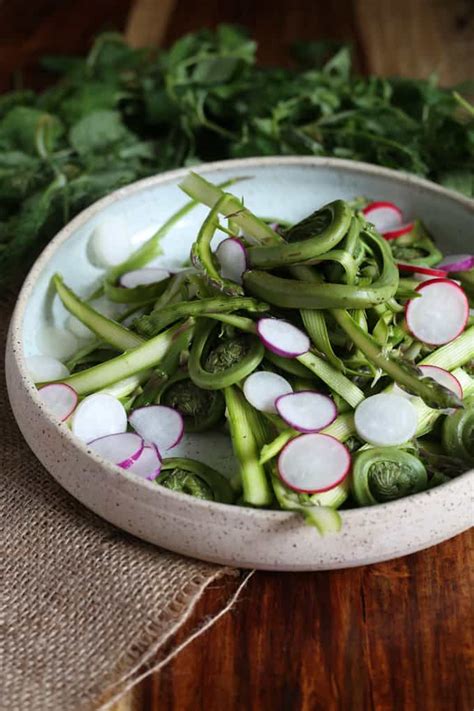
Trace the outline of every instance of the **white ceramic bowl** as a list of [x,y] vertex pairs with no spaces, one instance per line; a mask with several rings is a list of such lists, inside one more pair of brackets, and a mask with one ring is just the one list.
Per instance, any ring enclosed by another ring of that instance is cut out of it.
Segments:
[[[26,370],[25,357],[36,353],[35,332],[43,323],[64,323],[67,314],[49,288],[50,275],[59,270],[68,284],[78,292],[86,295],[101,273],[87,261],[86,245],[93,226],[107,216],[123,216],[131,233],[143,235],[160,224],[186,200],[176,186],[187,171],[179,170],[135,183],[108,196],[80,214],[58,234],[37,260],[23,286],[11,323],[6,358],[8,388],[13,411],[28,444],[47,469],[68,492],[105,519],[139,537],[173,551],[218,563],[277,570],[316,570],[349,567],[385,560],[420,550],[460,533],[472,524],[472,498],[474,470],[436,489],[383,505],[344,511],[342,532],[322,538],[295,514],[250,509],[206,502],[174,492],[135,477],[88,452],[86,445],[75,439],[64,424],[58,425],[43,408]],[[332,199],[365,195],[377,199],[389,199],[400,205],[408,217],[419,215],[436,236],[443,248],[452,253],[472,251],[474,224],[474,202],[424,180],[361,163],[330,159],[279,157],[230,161],[204,165],[198,170],[216,183],[241,174],[254,178],[234,186],[234,192],[244,196],[246,205],[261,214],[297,220]],[[176,265],[188,257],[190,245],[207,210],[199,206],[164,239],[165,260]],[[187,451],[229,470],[234,463],[222,436],[206,435],[188,444]]]

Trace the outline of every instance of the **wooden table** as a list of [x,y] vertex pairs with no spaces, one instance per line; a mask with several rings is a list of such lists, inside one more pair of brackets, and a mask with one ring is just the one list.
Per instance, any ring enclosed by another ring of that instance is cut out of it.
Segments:
[[[286,574],[256,573],[233,610],[189,646],[160,673],[149,678],[117,705],[113,711],[180,711],[199,708],[208,711],[333,711],[470,711],[474,705],[473,649],[472,560],[474,537],[471,532],[411,557],[368,567],[328,573]],[[83,52],[97,30],[126,28],[133,43],[171,41],[184,32],[225,21],[246,24],[259,42],[259,58],[264,63],[281,62],[292,40],[328,37],[352,41],[359,71],[427,76],[435,69],[444,83],[455,83],[472,77],[474,41],[474,6],[470,0],[341,0],[318,2],[314,0],[200,0],[138,0],[130,16],[130,0],[95,0],[85,6],[84,0],[7,0],[0,8],[0,89],[9,88],[12,71],[22,68],[27,84],[39,85],[43,80],[34,63],[45,52]],[[204,617],[220,608],[238,585],[231,579],[208,591],[175,641],[184,640]],[[163,12],[163,22],[156,22],[157,4]]]

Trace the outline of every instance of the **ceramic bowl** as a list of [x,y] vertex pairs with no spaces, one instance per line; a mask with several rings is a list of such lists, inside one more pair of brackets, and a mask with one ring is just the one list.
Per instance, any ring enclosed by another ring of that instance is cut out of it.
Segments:
[[[472,523],[472,492],[474,470],[438,488],[387,504],[342,512],[343,527],[340,533],[322,537],[293,513],[256,510],[206,502],[162,488],[129,474],[87,451],[87,446],[73,437],[66,425],[55,422],[44,409],[26,370],[25,357],[37,353],[35,335],[39,326],[49,323],[64,324],[66,313],[49,287],[51,274],[60,271],[68,284],[80,294],[87,294],[101,273],[87,261],[87,242],[94,226],[105,217],[121,217],[137,240],[147,235],[187,200],[176,186],[186,173],[183,169],[146,179],[119,190],[85,210],[69,223],[44,250],[25,281],[12,319],[7,346],[6,363],[9,394],[15,416],[29,446],[54,478],[73,496],[109,522],[145,540],[176,552],[218,563],[275,570],[320,570],[356,566],[401,556],[435,544],[468,528]],[[242,174],[252,178],[236,185],[232,190],[245,198],[245,205],[261,214],[297,220],[330,200],[364,195],[380,200],[389,199],[400,205],[408,217],[418,215],[424,220],[445,250],[452,253],[472,251],[474,214],[473,201],[416,177],[360,163],[331,159],[279,157],[229,161],[204,165],[197,170],[216,183]],[[190,245],[207,210],[199,206],[164,239],[165,262],[178,265],[188,257]],[[227,472],[236,466],[224,435],[206,434],[186,442],[180,452],[203,459]]]

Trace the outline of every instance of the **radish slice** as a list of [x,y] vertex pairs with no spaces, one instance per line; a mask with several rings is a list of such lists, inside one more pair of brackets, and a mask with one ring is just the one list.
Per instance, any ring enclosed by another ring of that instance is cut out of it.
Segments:
[[158,476],[161,470],[161,460],[157,448],[153,445],[146,444],[143,449],[138,459],[133,462],[127,469],[134,474],[144,479],[153,480]]
[[445,272],[459,272],[468,271],[474,268],[474,255],[470,254],[460,254],[456,255],[451,255],[443,259],[443,261],[437,267]]
[[350,453],[343,444],[333,437],[323,434],[304,434],[290,441],[282,450],[278,459],[278,470],[281,480],[290,488],[301,493],[314,493],[323,492],[333,488],[342,482],[349,472],[351,461]]
[[446,279],[446,272],[439,269],[435,269],[418,265],[409,264],[401,263],[397,263],[398,269],[403,272],[426,275],[427,276],[435,278],[439,278]]
[[181,414],[174,409],[166,406],[158,405],[153,405],[139,408],[133,411],[129,418],[129,421],[133,428],[142,436],[145,441],[153,443],[157,447],[160,454],[176,445],[182,438],[184,431],[184,423]]
[[144,447],[144,443],[141,437],[135,433],[127,432],[109,435],[93,440],[88,443],[88,447],[93,451],[107,460],[123,468],[128,469],[141,455]]
[[316,432],[331,424],[337,416],[337,410],[335,404],[328,396],[311,391],[300,391],[293,393],[284,395],[278,398],[276,402],[276,408],[278,413],[290,426],[299,431],[307,433]]
[[382,232],[383,237],[387,240],[391,240],[396,239],[412,231],[414,227],[414,222],[410,222],[399,226],[397,228]]
[[465,292],[455,282],[445,279],[435,279],[420,284],[415,290],[422,296],[408,301],[406,308],[406,319],[409,330],[418,340],[431,345],[441,345],[449,342],[456,338],[464,329],[469,317],[469,304]]
[[76,337],[68,330],[51,326],[44,326],[37,331],[36,338],[36,343],[38,348],[42,354],[56,358],[60,360],[69,358],[78,350],[78,342]]
[[125,220],[119,217],[109,217],[96,225],[92,232],[88,242],[87,251],[89,260],[96,266],[102,268],[107,268],[115,266],[126,260],[131,255],[132,247]]
[[71,428],[73,433],[83,441],[88,442],[107,435],[122,433],[126,431],[127,427],[127,414],[121,402],[112,396],[104,393],[95,393],[85,398],[77,407],[72,417]]
[[51,383],[40,388],[38,392],[41,399],[48,411],[61,421],[67,420],[77,406],[78,400],[78,395],[72,387],[64,383]]
[[290,358],[294,358],[307,352],[310,347],[310,340],[306,333],[284,320],[271,318],[261,318],[257,324],[257,332],[265,347],[274,353],[283,357]]
[[245,248],[239,239],[232,237],[222,241],[218,246],[215,253],[220,265],[222,278],[228,279],[242,285],[242,276],[247,267],[247,254]]
[[383,393],[366,398],[355,410],[355,427],[358,434],[364,441],[376,446],[393,446],[400,445],[408,441],[415,435],[418,423],[417,412],[411,401],[400,395],[392,393]]
[[292,386],[285,378],[277,374],[267,371],[256,371],[246,378],[243,388],[244,395],[249,403],[255,408],[260,411],[268,413],[277,414],[276,404],[276,399],[293,392]]
[[69,375],[69,370],[61,361],[51,356],[35,355],[26,358],[26,366],[32,379],[35,383],[53,380],[59,380],[65,378]]
[[139,269],[128,272],[122,275],[120,279],[120,286],[127,288],[134,288],[138,286],[145,285],[154,284],[169,278],[170,274],[168,270],[161,268],[142,268],[144,269]]
[[403,224],[403,218],[401,210],[393,203],[386,201],[377,201],[369,204],[363,211],[363,213],[369,222],[370,222],[374,225],[378,232],[383,233],[392,230],[394,230]]
[[463,398],[463,389],[458,379],[450,372],[440,367],[428,365],[420,365],[419,368],[423,373],[425,375],[436,381],[440,384],[453,392],[461,399]]

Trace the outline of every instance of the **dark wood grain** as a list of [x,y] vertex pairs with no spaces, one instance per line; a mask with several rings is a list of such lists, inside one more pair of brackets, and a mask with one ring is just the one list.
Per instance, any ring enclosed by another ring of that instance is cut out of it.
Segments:
[[[474,691],[472,566],[474,537],[471,532],[416,555],[370,567],[317,574],[287,574],[257,573],[250,581],[235,609],[189,646],[160,673],[151,677],[118,704],[113,711],[242,711],[470,711],[474,706]],[[177,0],[165,37],[166,45],[185,32],[227,21],[246,25],[259,43],[258,59],[265,64],[287,61],[287,50],[294,39],[329,38],[352,41],[358,69],[363,72],[427,76],[436,69],[446,85],[471,78],[474,41],[474,4],[469,0],[325,0],[285,0]],[[85,52],[96,31],[124,28],[131,0],[8,0],[0,6],[0,90],[11,86],[13,73],[21,68],[26,83],[41,86],[46,80],[35,64],[43,53]],[[171,643],[183,641],[207,616],[220,609],[238,585],[231,579],[207,591],[192,617]]]

